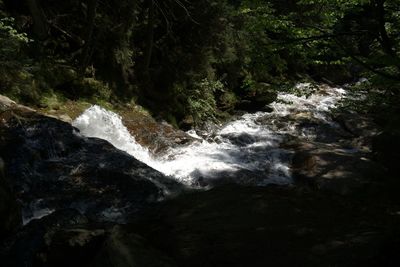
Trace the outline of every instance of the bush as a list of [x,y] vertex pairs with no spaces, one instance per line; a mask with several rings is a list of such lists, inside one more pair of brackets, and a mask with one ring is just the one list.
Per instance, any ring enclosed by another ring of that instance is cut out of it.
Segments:
[[203,122],[210,121],[216,121],[217,110],[217,106],[214,94],[219,90],[223,90],[223,84],[219,81],[212,81],[208,79],[204,79],[194,84],[193,89],[189,90],[188,95],[188,108],[189,114],[193,117],[195,125],[199,125]]
[[93,78],[84,78],[81,82],[81,95],[85,96],[89,98],[93,98],[99,100],[110,100],[111,95],[111,91],[107,84],[106,84],[101,81],[97,80]]
[[36,100],[37,95],[34,89],[36,88],[37,84],[33,81],[32,76],[26,69],[24,65],[25,61],[23,50],[26,44],[27,44],[31,41],[25,33],[21,33],[16,30],[14,26],[14,19],[10,17],[6,17],[1,19],[0,20],[0,87],[3,93],[7,94],[11,97],[16,98],[16,96],[20,96],[27,102],[31,102]]
[[22,54],[23,47],[31,41],[28,37],[26,33],[22,33],[17,31],[14,26],[14,18],[10,17],[0,19],[0,66],[4,68],[5,67],[13,67],[21,65],[17,61]]
[[233,92],[227,91],[225,91],[219,96],[218,101],[218,109],[222,110],[223,111],[232,112],[234,109],[238,101],[236,96]]

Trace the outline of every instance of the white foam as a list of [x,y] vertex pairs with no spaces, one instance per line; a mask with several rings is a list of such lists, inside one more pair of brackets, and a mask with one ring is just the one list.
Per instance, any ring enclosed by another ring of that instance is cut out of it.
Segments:
[[[191,185],[200,177],[215,179],[222,178],[218,174],[234,173],[243,170],[260,173],[264,173],[264,178],[257,181],[256,184],[264,185],[270,183],[286,184],[291,182],[290,163],[290,152],[279,148],[283,135],[288,133],[300,135],[304,135],[309,138],[313,138],[312,133],[300,132],[293,123],[289,121],[277,127],[272,127],[278,123],[282,124],[281,118],[295,112],[310,112],[314,117],[326,121],[330,121],[326,114],[345,93],[343,89],[331,88],[322,94],[314,94],[307,98],[289,94],[279,94],[278,101],[271,104],[274,112],[270,113],[259,112],[254,114],[247,114],[229,124],[213,134],[219,142],[207,141],[192,131],[187,133],[199,140],[189,145],[168,150],[166,154],[157,158],[153,157],[148,150],[137,143],[123,124],[119,115],[95,105],[87,110],[73,122],[73,126],[79,129],[81,134],[85,136],[105,139],[121,150],[125,151],[153,168],[186,184]],[[259,123],[258,118],[269,118],[268,123]],[[305,83],[298,86],[310,86]]]
[[149,165],[153,165],[153,160],[148,150],[144,147],[137,143],[133,136],[131,136],[128,130],[123,124],[120,116],[113,112],[96,105],[94,105],[88,109],[81,115],[73,121],[72,125],[80,130],[80,132],[83,136],[100,138],[108,141],[119,149],[127,152],[139,160]]
[[23,225],[25,225],[32,221],[32,220],[39,219],[40,219],[51,214],[56,210],[53,209],[43,208],[41,209],[37,209],[33,210],[31,215],[29,216],[23,216]]

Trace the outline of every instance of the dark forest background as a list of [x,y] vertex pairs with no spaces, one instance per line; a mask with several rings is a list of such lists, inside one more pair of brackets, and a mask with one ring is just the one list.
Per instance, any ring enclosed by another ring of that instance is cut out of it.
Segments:
[[362,78],[368,78],[367,82],[362,83],[363,90],[368,90],[370,108],[384,112],[393,112],[398,102],[400,74],[400,0],[355,0],[351,1],[333,0],[204,0],[200,1],[178,0],[76,0],[66,1],[44,0],[1,0],[0,5],[0,84],[1,92],[23,103],[35,106],[46,106],[49,101],[83,100],[114,105],[134,102],[146,107],[154,116],[165,119],[178,127],[197,125],[207,120],[216,120],[226,117],[236,109],[256,109],[271,101],[278,90],[286,90],[299,81],[311,81],[335,84],[353,83]]

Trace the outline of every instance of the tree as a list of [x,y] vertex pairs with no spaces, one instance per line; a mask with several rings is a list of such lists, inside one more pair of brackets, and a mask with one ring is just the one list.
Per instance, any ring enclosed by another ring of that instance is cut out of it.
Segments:
[[33,19],[34,28],[34,32],[36,36],[39,40],[45,40],[48,36],[48,26],[47,22],[46,17],[38,1],[36,0],[26,0],[31,14]]
[[83,51],[82,55],[81,68],[81,73],[83,73],[89,63],[91,55],[93,43],[93,34],[95,26],[95,21],[97,5],[98,0],[90,0],[88,1],[87,10],[87,25],[85,30],[84,37],[85,42]]

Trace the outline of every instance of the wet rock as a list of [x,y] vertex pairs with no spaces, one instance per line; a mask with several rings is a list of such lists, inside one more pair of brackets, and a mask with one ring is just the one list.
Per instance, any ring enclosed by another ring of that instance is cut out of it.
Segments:
[[264,181],[268,180],[267,175],[267,171],[252,171],[244,169],[233,171],[218,171],[210,172],[205,176],[199,172],[191,173],[194,178],[194,184],[200,187],[205,188],[212,188],[220,186],[229,185],[235,184],[245,186],[250,186],[266,184]]
[[254,100],[250,100],[246,99],[242,100],[236,105],[236,109],[248,112],[256,112],[260,111],[271,112],[271,110],[267,105],[274,101],[269,102],[269,100],[263,100],[261,97],[260,99]]
[[79,267],[90,266],[96,267],[107,266],[127,267],[136,266],[175,266],[172,260],[162,253],[151,247],[146,240],[134,232],[126,232],[119,227],[113,224],[94,224],[76,210],[70,209],[59,210],[48,216],[32,221],[21,229],[16,236],[9,238],[0,248],[0,255],[5,266],[15,267],[30,266],[43,267],[58,266],[62,267],[73,266]]
[[66,208],[76,208],[93,219],[103,221],[123,221],[150,203],[158,201],[179,190],[180,186],[175,182],[124,152],[118,150],[106,141],[94,138],[82,138],[70,124],[29,111],[22,111],[18,109],[13,109],[2,114],[2,119],[0,123],[0,131],[8,137],[2,141],[4,147],[0,152],[8,167],[7,174],[13,178],[10,185],[16,193],[23,206],[25,215],[34,214],[35,203],[40,200],[40,209],[56,210]]
[[[399,263],[398,257],[385,251],[386,246],[399,240],[394,233],[399,230],[395,220],[389,216],[379,207],[373,207],[374,200],[361,206],[357,201],[351,199],[324,193],[304,190],[300,188],[274,187],[263,188],[257,187],[224,186],[207,191],[184,195],[170,201],[163,203],[146,217],[130,225],[122,226],[125,232],[139,232],[154,247],[168,255],[180,266],[351,266],[379,266],[381,262],[389,261]],[[388,237],[385,232],[390,229],[394,235]],[[375,232],[366,239],[364,233]],[[361,242],[355,242],[355,238],[360,238]]]
[[400,166],[399,162],[400,156],[400,133],[395,131],[383,131],[378,135],[373,138],[372,143],[372,147],[375,158],[387,168],[389,172],[392,177],[398,180],[398,175],[400,172]]
[[347,149],[337,144],[326,144],[314,142],[303,142],[294,148],[296,152],[293,158],[292,169],[294,177],[297,183],[304,184],[326,191],[333,192],[344,195],[364,190],[367,188],[371,189],[381,182],[381,178],[385,173],[385,169],[379,164],[368,157],[368,155],[355,149]]
[[15,235],[6,240],[2,246],[0,253],[5,262],[5,266],[35,266],[34,262],[43,260],[40,259],[40,252],[44,250],[48,244],[48,237],[54,232],[67,227],[74,227],[87,224],[88,222],[87,218],[74,209],[66,209],[54,212],[54,213],[39,220],[33,220]]
[[291,187],[253,187],[223,186],[210,190],[184,194],[174,199],[158,204],[141,217],[126,225],[92,224],[78,212],[73,210],[58,211],[39,220],[34,220],[26,226],[12,242],[8,242],[8,249],[2,259],[6,266],[94,266],[98,267],[107,266],[129,267],[136,266],[292,266],[396,266],[400,263],[397,254],[400,242],[400,217],[393,217],[373,199],[360,202],[356,199]]
[[384,167],[373,159],[371,152],[371,141],[378,131],[378,127],[370,119],[353,112],[337,111],[333,117],[333,122],[329,118],[328,113],[316,116],[311,109],[310,111],[293,112],[285,117],[286,123],[292,126],[293,130],[289,129],[292,135],[287,137],[281,146],[284,148],[294,150],[295,152],[292,162],[292,170],[296,183],[306,185],[323,190],[343,194],[349,194],[367,189],[370,190],[383,182],[381,177],[387,175]]
[[[123,123],[127,128],[131,135],[134,136],[137,142],[147,148],[154,154],[161,154],[169,148],[173,148],[182,145],[189,144],[196,140],[181,130],[177,129],[165,122],[159,123],[149,116],[140,115],[136,116],[131,116],[128,114],[122,114],[122,119]],[[181,125],[183,129],[190,129],[193,125],[190,118],[187,118],[186,125]]]
[[111,231],[93,261],[91,266],[98,267],[106,267],[110,266],[119,267],[147,266],[152,267],[163,267],[176,266],[173,260],[163,253],[151,246],[144,238],[137,234],[131,229],[128,231],[121,226],[116,226]]
[[344,112],[346,111],[341,111],[338,113],[334,114],[333,119],[335,121],[344,129],[352,134],[356,136],[370,137],[376,135],[378,132],[378,126],[374,123],[372,119],[354,112],[350,111]]
[[253,135],[245,133],[240,133],[242,134],[228,134],[222,135],[222,137],[228,139],[232,144],[243,147],[244,146],[251,144],[257,141],[257,137]]
[[351,136],[347,136],[344,134],[341,135],[351,140],[351,146],[355,147],[360,150],[366,152],[372,152],[372,145],[374,137],[379,134],[381,130],[379,126],[370,118],[364,115],[359,114],[355,112],[349,111],[342,111],[335,113],[332,117],[334,121],[338,123],[342,130],[346,131]]
[[275,101],[277,97],[277,93],[270,85],[263,83],[258,83],[245,94],[241,99],[236,106],[237,109],[246,111],[250,112],[263,111],[268,111],[269,109],[267,105]]
[[39,266],[88,266],[98,254],[101,247],[106,237],[106,231],[102,229],[68,228],[62,228],[64,229],[55,230],[47,232],[44,237],[44,246],[36,255],[35,264]]
[[22,217],[20,207],[9,185],[9,183],[5,176],[5,170],[4,162],[0,156],[0,239],[6,236],[11,234],[21,225],[22,221]]
[[305,151],[300,151],[296,153],[295,154],[292,161],[292,167],[294,170],[298,170],[299,173],[313,173],[317,164],[317,162],[319,159],[317,156]]
[[194,119],[192,115],[189,115],[185,116],[182,120],[179,125],[181,129],[186,130],[186,131],[192,129],[194,127],[195,123]]

